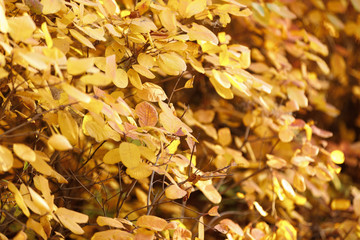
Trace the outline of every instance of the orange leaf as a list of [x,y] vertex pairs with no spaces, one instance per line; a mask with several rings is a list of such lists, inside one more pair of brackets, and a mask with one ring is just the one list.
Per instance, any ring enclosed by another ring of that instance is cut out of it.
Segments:
[[155,108],[150,103],[146,102],[142,102],[138,104],[135,109],[136,114],[139,116],[139,122],[140,126],[144,127],[145,126],[154,126],[157,124],[158,120],[158,114]]
[[136,226],[148,228],[155,231],[163,231],[167,225],[168,224],[167,221],[161,218],[154,216],[149,215],[146,215],[139,217],[136,223],[138,225]]

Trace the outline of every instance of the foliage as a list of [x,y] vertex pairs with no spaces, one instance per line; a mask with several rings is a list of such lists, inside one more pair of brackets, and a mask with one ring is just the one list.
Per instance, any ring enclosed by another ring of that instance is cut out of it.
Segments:
[[[337,97],[345,97],[348,92],[333,89],[342,86],[358,99],[360,74],[355,68],[360,60],[350,52],[358,50],[360,1],[333,0],[263,2],[227,0],[144,0],[135,3],[129,0],[68,0],[0,0],[0,71],[1,87],[0,134],[1,214],[0,239],[31,239],[189,239],[193,238],[264,239],[330,238],[353,239],[359,237],[360,191],[354,186],[343,184],[339,177],[348,149],[327,141],[333,134],[326,130],[341,111],[325,100],[332,90]],[[348,137],[343,127],[339,135],[351,144],[355,137]]]

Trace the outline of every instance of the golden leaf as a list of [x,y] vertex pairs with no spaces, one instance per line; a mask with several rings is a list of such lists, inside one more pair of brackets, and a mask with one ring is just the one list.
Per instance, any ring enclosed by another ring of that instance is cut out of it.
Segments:
[[53,44],[53,42],[47,26],[46,22],[43,22],[41,26],[41,30],[43,31],[46,43],[48,47],[48,48],[52,48]]
[[5,172],[11,169],[13,165],[13,161],[14,161],[12,153],[9,149],[4,146],[0,145],[0,170],[1,172]]
[[150,103],[146,102],[142,102],[138,104],[135,109],[136,114],[139,116],[139,122],[140,126],[144,127],[145,126],[154,126],[157,124],[158,120],[158,114],[155,108]]
[[128,75],[125,70],[124,70],[120,68],[116,69],[116,75],[114,79],[112,80],[115,86],[117,86],[119,88],[126,88],[128,85]]
[[306,96],[305,95],[304,90],[300,89],[296,87],[291,86],[286,88],[289,99],[295,101],[298,105],[300,107],[307,107],[308,105],[308,100]]
[[36,28],[36,26],[34,22],[30,16],[28,15],[23,15],[25,16],[9,18],[7,20],[9,28],[9,33],[12,38],[17,42],[19,41],[23,41],[31,37]]
[[234,95],[232,91],[230,88],[226,88],[221,85],[212,75],[211,77],[209,77],[210,82],[211,82],[215,89],[218,94],[225,99],[231,99],[235,96]]
[[163,101],[167,99],[166,93],[164,91],[160,86],[150,82],[147,82],[142,85],[143,87],[143,89],[137,91],[137,96],[142,99],[147,101],[154,102]]
[[[28,238],[26,233],[21,230],[22,231],[19,231],[15,237],[14,236],[13,240],[27,240]],[[2,238],[0,235],[0,239],[3,240],[9,240],[6,238]]]
[[276,223],[277,228],[279,228],[276,231],[276,236],[282,239],[292,240],[296,240],[297,238],[297,231],[288,221],[284,220],[280,220],[280,221]]
[[153,57],[149,54],[144,53],[140,53],[137,58],[137,60],[140,65],[149,69],[153,67],[155,63],[155,61]]
[[29,210],[26,205],[22,196],[20,192],[13,183],[9,182],[8,183],[8,187],[10,191],[14,194],[15,200],[17,204],[24,214],[28,217],[30,216],[30,214]]
[[48,239],[46,234],[44,230],[42,225],[38,222],[32,219],[33,218],[28,218],[27,222],[26,223],[26,227],[31,229],[35,231],[38,234],[45,240],[47,240]]
[[215,204],[219,204],[221,201],[222,197],[212,183],[211,179],[206,181],[199,181],[195,184],[199,189],[205,196],[208,200]]
[[119,147],[120,157],[122,163],[128,168],[132,168],[137,167],[140,163],[141,162],[140,157],[140,152],[138,146],[134,144],[126,142],[122,142]]
[[108,226],[116,228],[125,228],[123,224],[119,221],[116,219],[107,217],[99,216],[98,216],[96,221],[99,226]]
[[6,9],[5,11],[5,5],[3,1],[4,0],[1,0],[0,5],[0,31],[4,33],[7,33],[9,29],[8,21],[7,21],[5,13]]
[[32,162],[34,162],[36,158],[36,155],[34,151],[29,147],[23,144],[14,144],[13,147],[13,149],[16,155],[21,159],[25,161]]
[[296,172],[294,176],[293,183],[294,186],[298,191],[303,192],[306,190],[306,186],[304,176]]
[[106,76],[104,73],[99,72],[91,75],[85,75],[80,78],[80,80],[86,84],[90,84],[96,86],[104,86],[108,85],[112,82],[112,78]]
[[286,142],[291,142],[293,139],[295,135],[293,131],[287,126],[282,126],[279,131],[278,135],[280,140],[283,142],[288,143]]
[[261,216],[266,217],[268,214],[257,201],[254,201],[253,205],[254,205],[256,209],[260,214]]
[[65,151],[70,150],[73,148],[72,146],[66,137],[62,135],[58,134],[54,134],[49,138],[48,143],[50,146],[59,151]]
[[343,164],[345,160],[345,157],[343,152],[339,150],[335,150],[331,152],[330,156],[332,161],[337,164]]
[[117,148],[113,149],[109,151],[104,155],[103,159],[104,163],[109,164],[115,164],[121,161],[120,157],[119,150],[120,149]]
[[162,71],[169,75],[175,75],[173,76],[179,75],[186,70],[187,67],[185,62],[184,59],[174,52],[170,52],[170,53],[159,54],[158,57],[157,62],[159,66]]
[[178,185],[171,185],[165,189],[165,196],[169,199],[178,199],[183,198],[186,194],[187,196],[187,192],[179,187]]
[[281,181],[282,186],[286,193],[287,193],[291,196],[294,197],[296,196],[295,192],[292,187],[290,183],[287,180],[283,179]]
[[152,170],[148,164],[143,162],[141,162],[135,167],[128,167],[126,171],[127,174],[131,177],[138,180],[146,178],[150,176],[152,172]]
[[89,219],[88,215],[87,215],[77,212],[61,207],[56,210],[55,214],[58,218],[62,225],[63,225],[68,229],[75,234],[79,234],[79,235],[84,233],[84,230],[77,224],[80,223],[86,223]]
[[281,158],[270,154],[266,154],[266,156],[268,159],[268,161],[266,163],[269,167],[277,169],[280,169],[286,166],[287,165],[287,161]]
[[218,141],[222,146],[226,146],[231,144],[232,140],[232,136],[229,128],[225,127],[227,128],[222,128],[218,130]]
[[91,42],[85,37],[79,33],[79,32],[73,29],[71,29],[69,30],[71,35],[81,43],[86,46],[90,48],[95,49],[95,48]]
[[170,34],[172,34],[176,33],[177,28],[177,24],[175,12],[173,11],[169,8],[166,8],[160,12],[159,16],[161,23]]
[[187,5],[185,12],[183,16],[185,18],[190,18],[194,15],[200,13],[205,10],[205,9],[207,5],[207,1],[205,0],[193,0],[195,1],[191,1],[190,4]]
[[155,75],[147,68],[141,65],[137,64],[133,64],[132,67],[134,70],[143,76],[150,79],[154,79],[155,77]]
[[314,159],[310,158],[312,157],[298,155],[296,156],[294,156],[291,160],[291,162],[295,165],[299,167],[305,167],[309,165],[309,163],[314,162]]
[[349,199],[334,199],[331,203],[331,209],[335,211],[337,210],[340,211],[346,211],[351,205],[351,203]]
[[28,187],[28,190],[30,194],[31,198],[31,199],[36,207],[40,211],[41,215],[43,215],[51,212],[52,209],[50,207],[46,201],[35,191],[30,187]]
[[69,141],[71,144],[76,145],[76,144],[78,141],[79,132],[79,128],[76,121],[68,111],[59,111],[58,114],[58,120],[61,132]]
[[93,67],[94,63],[94,58],[84,58],[80,59],[72,57],[70,57],[67,61],[67,70],[69,74],[73,75],[77,75],[85,73],[88,70]]
[[138,89],[141,90],[144,88],[142,82],[138,73],[133,69],[129,69],[127,73],[129,79],[132,85]]
[[60,0],[41,0],[41,5],[42,3],[43,7],[42,13],[45,14],[52,14],[56,13],[61,10],[61,8],[64,3],[64,1]]
[[134,235],[125,231],[119,230],[115,229],[117,230],[109,230],[97,232],[92,236],[91,240],[121,240],[134,239]]
[[88,103],[92,102],[91,101],[91,97],[88,95],[82,92],[76,88],[66,83],[65,83],[61,85],[63,90],[71,97],[81,102]]
[[196,41],[198,40],[210,42],[215,45],[218,45],[219,41],[217,37],[214,33],[204,26],[194,23],[192,23],[192,27],[190,29],[186,29],[187,33],[188,31],[189,40],[192,41]]
[[161,218],[155,216],[149,215],[144,215],[140,217],[139,217],[136,223],[137,226],[146,228],[150,229],[154,231],[163,231],[167,225],[168,224],[167,221]]

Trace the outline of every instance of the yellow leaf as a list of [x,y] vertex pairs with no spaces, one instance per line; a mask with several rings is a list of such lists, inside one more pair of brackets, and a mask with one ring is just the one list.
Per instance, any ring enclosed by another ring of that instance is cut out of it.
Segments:
[[304,179],[303,175],[299,174],[300,173],[295,173],[294,179],[293,180],[293,184],[296,189],[301,192],[304,192],[306,189],[305,179]]
[[61,85],[63,90],[71,97],[81,102],[88,103],[92,102],[91,101],[91,97],[88,95],[82,92],[76,88],[66,83],[65,83]]
[[0,5],[0,31],[4,33],[7,33],[9,29],[8,21],[7,21],[5,13],[5,5],[3,1],[4,0],[1,0]]
[[149,161],[153,163],[157,162],[156,161],[156,156],[154,152],[154,151],[147,147],[143,146],[138,146],[139,149],[142,157],[143,157]]
[[44,70],[48,68],[50,63],[48,58],[43,55],[36,52],[26,52],[28,53],[19,52],[19,55],[29,64],[35,68],[39,70]]
[[104,163],[109,164],[115,164],[121,161],[120,157],[119,150],[120,149],[117,148],[113,149],[109,151],[104,155],[103,159]]
[[63,6],[63,1],[61,0],[41,0],[41,5],[42,3],[43,7],[42,13],[45,14],[52,14],[56,13],[61,10],[62,4]]
[[199,240],[204,240],[205,238],[204,222],[204,218],[202,215],[199,219],[198,226],[198,236]]
[[170,53],[159,54],[157,61],[157,62],[159,66],[162,71],[169,75],[175,75],[173,76],[179,75],[186,70],[187,67],[185,62],[184,59],[174,52],[170,52]]
[[35,231],[38,234],[45,240],[47,240],[47,236],[42,226],[39,222],[36,221],[31,218],[28,218],[27,222],[26,223],[26,227],[31,229]]
[[[27,240],[28,238],[26,233],[21,230],[21,231],[17,233],[17,235],[12,239],[15,240]],[[3,240],[8,240],[7,238],[5,239],[0,236],[0,239]]]
[[187,18],[189,18],[196,14],[200,13],[205,10],[205,9],[207,5],[207,1],[205,0],[195,0],[193,1],[187,5],[184,16],[182,17]]
[[143,76],[150,79],[154,79],[155,77],[155,75],[149,70],[145,67],[141,65],[137,64],[133,64],[132,67],[134,70]]
[[30,216],[30,214],[29,210],[26,205],[22,196],[20,192],[13,183],[9,182],[8,183],[8,187],[10,191],[14,194],[15,200],[17,204],[24,214],[28,217]]
[[129,69],[127,73],[129,79],[132,85],[138,89],[141,90],[143,89],[143,85],[140,78],[139,74],[133,69]]
[[150,229],[154,231],[163,231],[167,225],[168,224],[167,221],[161,218],[154,216],[148,215],[144,215],[140,217],[139,217],[136,223],[137,226],[146,228]]
[[179,187],[178,185],[170,185],[170,186],[166,188],[165,192],[165,196],[169,199],[178,199],[183,198],[186,194],[187,196],[187,192]]
[[153,67],[155,63],[155,61],[153,57],[149,54],[144,53],[140,53],[137,58],[137,60],[140,65],[149,69]]
[[127,240],[134,239],[134,235],[125,231],[119,230],[115,229],[117,230],[109,230],[97,232],[92,236],[91,240]]
[[339,150],[335,150],[331,152],[330,156],[332,161],[337,164],[343,164],[345,160],[345,157],[343,152]]
[[55,213],[56,215],[59,219],[62,225],[63,225],[68,229],[75,234],[79,234],[79,235],[84,233],[84,230],[77,224],[80,223],[85,223],[87,222],[89,218],[86,214],[79,213],[62,207],[57,209]]
[[146,178],[150,176],[152,172],[152,170],[149,165],[143,162],[141,162],[135,167],[133,167],[127,168],[126,173],[131,177],[138,180]]
[[103,27],[96,28],[92,28],[88,26],[84,26],[86,27],[81,27],[80,29],[89,36],[94,39],[98,41],[106,41],[106,39],[104,37],[105,32]]
[[253,205],[254,205],[256,209],[260,214],[261,216],[266,217],[268,214],[257,201],[254,201]]
[[190,64],[195,70],[201,73],[205,73],[205,71],[201,63],[201,62],[198,61],[192,54],[188,54],[187,57]]
[[178,139],[173,140],[170,144],[169,143],[167,150],[168,148],[169,154],[174,154],[177,150],[178,147],[180,143],[180,140]]
[[177,28],[177,24],[175,12],[169,8],[166,8],[160,12],[159,16],[161,23],[170,34],[172,34],[176,33]]
[[140,163],[141,162],[140,157],[140,152],[138,146],[134,144],[126,142],[122,142],[119,147],[120,157],[121,160],[124,165],[128,168],[132,168],[137,167]]
[[276,223],[276,225],[278,228],[276,231],[276,236],[280,239],[292,240],[296,240],[297,238],[297,231],[288,221],[284,220],[280,220],[280,221]]
[[268,159],[268,161],[266,163],[269,167],[277,169],[280,169],[286,166],[287,165],[287,161],[281,158],[270,154],[266,154],[266,156]]
[[16,155],[21,159],[25,161],[32,162],[34,162],[36,158],[36,155],[34,151],[29,147],[23,144],[14,144],[13,147],[13,149]]
[[50,34],[48,30],[46,22],[43,22],[41,26],[41,30],[43,31],[46,43],[48,47],[48,48],[52,48],[53,44],[53,42]]
[[77,141],[78,141],[79,129],[79,128],[76,121],[68,111],[59,111],[58,114],[58,120],[61,132],[69,141],[71,144],[76,145]]
[[215,187],[213,185],[211,180],[207,180],[209,181],[198,181],[196,184],[196,185],[199,189],[205,196],[208,200],[215,204],[219,204],[221,201],[222,197]]
[[119,221],[116,219],[107,217],[99,216],[98,217],[96,221],[99,226],[108,226],[116,228],[125,228],[123,224]]
[[73,29],[71,29],[69,30],[71,35],[81,43],[86,46],[90,48],[95,49],[95,48],[91,42],[85,37],[79,33],[79,32]]
[[231,99],[235,96],[230,88],[226,88],[221,85],[213,76],[210,76],[209,79],[218,94],[225,99]]
[[147,82],[142,85],[143,87],[143,89],[137,91],[137,96],[142,99],[147,101],[154,102],[163,101],[167,99],[166,93],[164,91],[160,86],[150,82]]
[[73,75],[77,75],[85,73],[88,70],[93,67],[94,63],[94,58],[84,58],[80,59],[72,57],[70,57],[67,61],[67,70],[69,74]]
[[35,191],[30,187],[28,187],[28,190],[30,194],[32,200],[35,205],[39,210],[42,216],[43,215],[51,212],[51,210],[49,206],[45,200]]
[[8,23],[10,36],[17,42],[19,41],[23,41],[31,37],[36,28],[36,26],[32,19],[29,15],[23,15],[25,16],[9,18],[7,20]]
[[226,146],[231,144],[232,140],[232,136],[229,128],[225,127],[227,128],[222,128],[218,130],[218,141],[222,146]]
[[117,69],[116,70],[116,75],[114,79],[113,77],[113,81],[114,85],[118,87],[119,88],[126,88],[128,85],[128,75],[124,69],[119,68]]
[[304,92],[304,90],[298,88],[293,86],[291,86],[286,88],[289,99],[295,101],[298,105],[300,107],[307,107],[308,105],[308,100]]
[[342,211],[346,211],[351,205],[351,204],[350,200],[346,199],[334,199],[331,203],[331,209],[335,211],[337,210]]
[[48,143],[50,146],[59,151],[65,151],[70,150],[73,148],[72,146],[66,137],[62,135],[58,134],[54,134],[49,138]]
[[212,75],[215,79],[222,87],[226,88],[230,88],[231,86],[231,84],[229,80],[224,73],[221,72],[214,69],[212,69]]
[[194,23],[192,23],[192,27],[190,29],[186,29],[188,33],[189,39],[191,41],[198,41],[198,40],[210,42],[215,45],[218,45],[219,41],[216,35],[211,31],[207,28],[205,26]]
[[13,165],[13,157],[12,153],[9,149],[4,146],[0,145],[0,172],[5,172],[11,169]]
[[305,167],[309,165],[309,163],[314,162],[314,161],[315,160],[310,157],[306,156],[302,156],[298,155],[299,156],[294,156],[291,160],[291,162],[295,165],[299,167]]
[[278,135],[280,140],[283,142],[288,143],[286,142],[291,142],[293,139],[295,135],[293,131],[287,126],[282,126],[279,131]]
[[283,179],[281,181],[282,186],[286,193],[287,193],[291,196],[294,197],[296,196],[295,192],[292,187],[290,183],[287,180]]
[[85,75],[80,78],[80,80],[86,84],[90,84],[96,86],[104,86],[109,85],[112,81],[112,79],[111,78],[106,76],[104,73],[99,72],[91,75]]

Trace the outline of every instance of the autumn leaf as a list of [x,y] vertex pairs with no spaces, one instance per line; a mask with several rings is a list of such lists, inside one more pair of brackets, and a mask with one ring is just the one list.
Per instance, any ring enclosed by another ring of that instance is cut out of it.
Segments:
[[140,126],[144,127],[145,126],[155,126],[158,121],[158,114],[155,108],[150,104],[146,102],[142,102],[137,105],[135,109],[136,114],[139,116],[139,120]]

